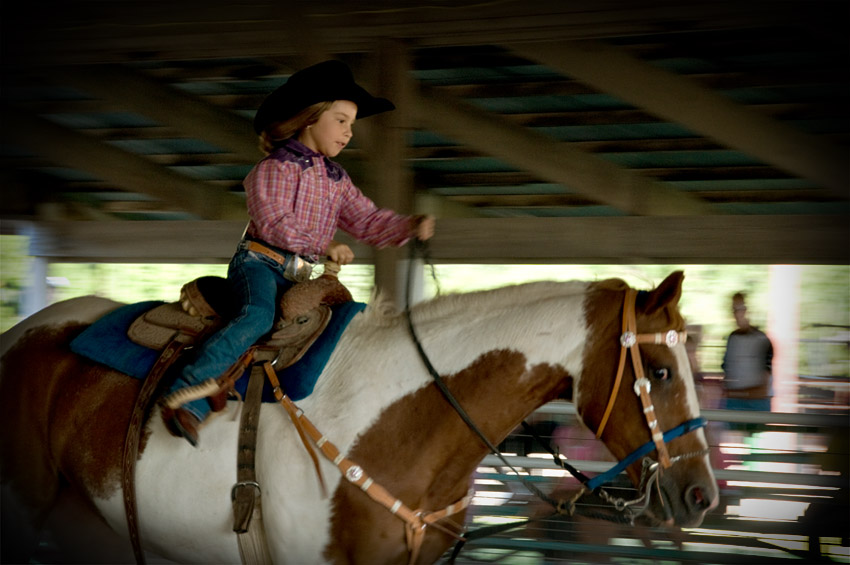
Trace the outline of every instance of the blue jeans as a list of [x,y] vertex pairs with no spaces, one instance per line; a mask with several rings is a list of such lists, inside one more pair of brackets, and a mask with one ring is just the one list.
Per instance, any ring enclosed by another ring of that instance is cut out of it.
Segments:
[[[760,411],[771,412],[771,397],[759,398],[730,398],[726,397],[721,407],[727,410],[756,411]],[[729,422],[731,423],[726,423],[726,429],[733,430],[748,430],[751,426],[750,424]]]
[[724,408],[728,410],[757,411],[771,411],[771,400],[770,396],[765,398],[725,398]]
[[[228,278],[231,283],[235,297],[241,306],[236,315],[222,328],[210,337],[201,347],[194,362],[184,368],[181,375],[172,386],[171,391],[219,377],[233,365],[246,350],[272,329],[275,319],[279,297],[294,284],[283,276],[285,266],[264,255],[244,249],[241,243],[228,266]],[[203,422],[211,410],[208,400],[204,398],[186,403],[183,407]]]

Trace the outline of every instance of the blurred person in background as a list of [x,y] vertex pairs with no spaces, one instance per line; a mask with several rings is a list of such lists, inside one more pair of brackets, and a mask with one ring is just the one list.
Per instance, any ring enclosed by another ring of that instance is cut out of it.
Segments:
[[773,346],[767,335],[751,324],[747,315],[747,308],[744,293],[738,292],[732,296],[732,311],[738,328],[729,335],[722,365],[724,376],[723,380],[724,394],[724,408],[734,410],[771,411]]

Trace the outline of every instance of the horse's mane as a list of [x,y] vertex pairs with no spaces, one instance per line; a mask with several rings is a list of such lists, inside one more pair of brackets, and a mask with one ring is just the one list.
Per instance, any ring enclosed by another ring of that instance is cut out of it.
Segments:
[[594,283],[595,287],[602,290],[619,291],[624,291],[630,288],[628,284],[621,279],[617,278],[612,278],[599,281]]
[[[468,313],[489,312],[508,305],[513,307],[559,296],[572,296],[585,292],[588,283],[584,281],[536,281],[484,290],[456,293],[449,293],[415,304],[411,309],[411,316],[414,322],[425,322],[457,314],[460,309]],[[386,296],[374,292],[364,313],[364,321],[381,326],[392,325],[398,322],[403,313]]]

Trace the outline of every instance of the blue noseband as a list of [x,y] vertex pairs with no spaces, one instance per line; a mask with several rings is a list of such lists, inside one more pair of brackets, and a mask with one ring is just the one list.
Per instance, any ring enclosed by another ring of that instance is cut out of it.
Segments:
[[[591,491],[595,490],[603,484],[610,481],[637,460],[651,452],[655,447],[655,442],[651,440],[638,448],[606,472],[599,475],[591,479],[585,483],[585,487]],[[707,422],[704,418],[698,417],[687,421],[664,433],[662,438],[666,442],[706,426]]]

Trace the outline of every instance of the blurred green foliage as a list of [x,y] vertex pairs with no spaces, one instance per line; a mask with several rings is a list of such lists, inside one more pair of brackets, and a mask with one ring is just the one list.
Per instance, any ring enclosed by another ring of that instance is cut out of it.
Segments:
[[[435,280],[426,268],[425,298],[436,294],[477,290],[536,280],[600,280],[617,276],[636,288],[651,289],[673,270],[684,270],[685,278],[681,309],[689,324],[701,324],[703,332],[700,354],[704,370],[718,372],[727,334],[736,328],[730,310],[730,297],[736,290],[748,294],[749,313],[752,324],[765,328],[769,317],[771,276],[780,276],[767,265],[501,265],[445,264],[434,267]],[[50,302],[85,295],[98,295],[125,302],[148,300],[176,301],[183,283],[205,275],[226,276],[226,265],[71,263],[54,263],[49,265]],[[800,339],[808,345],[800,350],[801,372],[848,375],[846,338],[850,320],[850,266],[800,266]],[[4,331],[19,320],[21,290],[28,284],[30,261],[25,236],[0,236],[0,331]],[[342,270],[341,279],[358,301],[368,302],[372,292],[374,268],[370,265],[349,265]]]
[[20,307],[21,291],[27,284],[29,273],[29,258],[27,254],[28,239],[22,236],[2,235],[0,239],[0,332],[5,331],[20,319]]
[[[174,301],[178,299],[181,286],[187,282],[205,275],[226,276],[227,264],[135,264],[113,263],[51,263],[48,268],[48,302],[52,303],[80,296],[94,295],[128,303],[150,300]],[[20,320],[22,290],[29,285],[31,258],[28,254],[28,239],[24,236],[2,235],[0,239],[0,317],[0,332],[6,331]],[[374,269],[371,265],[351,265],[344,269],[340,277],[358,301],[367,302],[371,294]]]
[[[537,280],[603,280],[609,278],[621,278],[635,288],[652,289],[674,270],[684,270],[685,276],[680,309],[688,324],[701,325],[703,334],[699,350],[703,371],[719,373],[727,336],[736,328],[730,307],[732,294],[739,291],[746,293],[751,324],[766,329],[771,306],[784,308],[784,304],[770,304],[771,277],[782,277],[788,273],[768,265],[513,265],[440,265],[435,268],[440,292],[460,292],[490,288],[521,282]],[[850,266],[800,265],[799,308],[800,367],[800,373],[850,377],[847,343],[850,335]],[[437,283],[427,280],[427,292],[434,295]]]

